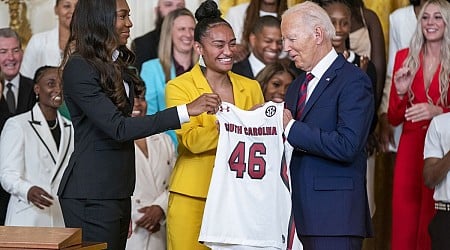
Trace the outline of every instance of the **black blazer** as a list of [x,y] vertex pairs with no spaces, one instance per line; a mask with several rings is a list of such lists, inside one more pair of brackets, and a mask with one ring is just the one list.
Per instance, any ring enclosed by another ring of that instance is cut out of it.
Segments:
[[[5,100],[5,97],[2,95],[2,97],[0,101],[0,134],[6,121],[11,115],[8,108],[7,104]],[[3,93],[0,93],[1,94]]]
[[232,72],[233,72],[240,75],[245,76],[252,79],[256,79],[254,78],[256,77],[252,71],[250,63],[248,57],[243,60],[239,62],[234,63],[232,68]]
[[20,75],[19,86],[18,100],[15,115],[23,113],[31,110],[36,102],[36,95],[34,92],[34,85],[33,80],[22,75]]
[[[170,108],[149,116],[130,118],[120,112],[99,85],[100,78],[97,70],[79,55],[73,55],[67,63],[63,71],[64,92],[65,100],[71,116],[74,129],[74,151],[60,183],[58,194],[61,198],[92,199],[121,199],[131,197],[135,184],[135,161],[134,140],[167,130],[181,128],[176,107]],[[130,88],[127,109],[131,111],[133,104],[133,86],[130,81]]]
[[142,65],[144,62],[158,57],[158,48],[160,37],[160,29],[155,29],[141,36],[134,39],[131,46],[132,51],[134,52],[136,56],[135,61],[133,65],[137,68],[139,73],[140,73]]

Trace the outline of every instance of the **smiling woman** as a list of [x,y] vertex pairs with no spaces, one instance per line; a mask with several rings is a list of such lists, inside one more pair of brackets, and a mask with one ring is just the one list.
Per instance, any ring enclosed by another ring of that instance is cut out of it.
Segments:
[[0,164],[0,180],[6,191],[11,194],[5,222],[6,226],[31,226],[64,227],[63,217],[56,194],[62,175],[68,163],[70,155],[73,150],[73,130],[70,122],[59,114],[58,109],[62,102],[61,81],[56,67],[45,66],[38,69],[34,81],[34,92],[39,100],[32,110],[8,119],[0,138],[0,156],[2,160]]
[[[195,14],[198,21],[194,31],[194,47],[196,51],[203,59],[204,65],[197,64],[188,72],[170,81],[166,88],[166,102],[168,107],[191,101],[203,93],[214,93],[219,95],[221,100],[234,104],[239,108],[247,110],[256,105],[264,102],[261,90],[257,82],[231,72],[233,61],[233,52],[236,46],[236,40],[232,28],[224,19],[220,18],[220,13],[215,2],[211,0],[204,1]],[[210,249],[198,242],[200,228],[206,196],[209,188],[218,140],[218,134],[215,116],[204,114],[192,119],[176,131],[178,142],[178,151],[179,155],[171,177],[168,214],[167,213],[168,246],[170,250],[199,249]]]
[[66,226],[70,227],[83,228],[83,241],[107,242],[109,249],[125,249],[131,213],[130,197],[135,185],[135,161],[134,140],[171,129],[179,128],[181,123],[189,121],[189,115],[196,116],[206,111],[211,112],[220,104],[217,94],[205,94],[187,104],[183,103],[176,107],[161,111],[153,115],[140,117],[131,117],[134,97],[141,94],[136,86],[142,84],[135,72],[129,67],[134,59],[134,55],[126,46],[132,24],[129,14],[130,10],[126,0],[79,0],[72,18],[71,33],[63,61],[62,72],[65,99],[74,125],[76,143],[74,153],[64,174],[58,192]]
[[[193,15],[187,8],[181,8],[172,11],[165,17],[161,29],[161,35],[158,48],[158,58],[149,60],[143,63],[140,76],[144,81],[147,87],[145,97],[148,104],[147,114],[153,114],[158,111],[162,110],[166,108],[165,95],[165,88],[168,81],[190,70],[196,62],[198,58],[193,48],[195,20]],[[177,143],[176,137],[174,131],[167,131],[174,143]]]

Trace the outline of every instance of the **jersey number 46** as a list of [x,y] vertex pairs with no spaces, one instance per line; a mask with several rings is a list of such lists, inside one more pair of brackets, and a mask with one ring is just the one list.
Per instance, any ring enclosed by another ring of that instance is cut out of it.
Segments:
[[245,142],[240,141],[236,146],[230,156],[228,163],[231,171],[236,171],[236,178],[243,178],[245,172],[247,172],[251,179],[262,179],[266,172],[266,162],[263,155],[266,155],[266,146],[262,143],[252,143],[249,148],[248,159],[247,158]]

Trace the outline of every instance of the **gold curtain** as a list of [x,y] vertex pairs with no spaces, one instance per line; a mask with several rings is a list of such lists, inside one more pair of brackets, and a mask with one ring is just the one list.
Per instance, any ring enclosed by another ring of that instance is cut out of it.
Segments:
[[[388,21],[389,13],[400,7],[405,6],[409,4],[409,0],[364,0],[366,7],[375,11],[380,19],[385,37],[385,40],[388,41],[388,34],[389,26]],[[222,13],[226,13],[230,7],[242,3],[250,1],[248,0],[219,0],[220,10],[221,8]],[[304,1],[305,0],[288,0],[288,6],[291,6]]]

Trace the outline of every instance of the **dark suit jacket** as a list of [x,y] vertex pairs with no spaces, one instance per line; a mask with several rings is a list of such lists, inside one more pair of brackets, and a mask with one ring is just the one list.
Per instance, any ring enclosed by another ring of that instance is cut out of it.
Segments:
[[142,36],[135,38],[132,43],[131,48],[136,56],[135,60],[134,65],[138,70],[139,74],[140,73],[142,65],[145,61],[159,57],[158,56],[158,49],[160,37],[160,29],[156,29],[147,33]]
[[[292,201],[294,217],[299,235],[312,236],[358,236],[365,237],[372,234],[371,222],[366,192],[366,176],[367,156],[364,150],[374,111],[374,102],[372,85],[366,74],[339,55],[322,77],[308,100],[300,118],[294,122],[289,132],[287,139],[294,148],[290,165],[292,182]],[[286,107],[295,115],[299,89],[305,77],[303,73],[291,84],[286,94]]]
[[245,76],[251,79],[255,79],[256,76],[253,74],[248,57],[243,60],[239,62],[233,64],[232,71],[233,72],[240,75]]
[[[66,103],[70,112],[74,129],[74,151],[60,183],[58,194],[61,198],[92,199],[121,199],[130,197],[133,193],[135,182],[135,161],[134,140],[167,130],[181,128],[176,107],[159,112],[154,115],[134,118],[128,117],[121,112],[117,108],[99,85],[99,75],[95,68],[80,56],[73,55],[67,63],[63,71],[64,91]],[[131,112],[133,104],[133,85],[130,83],[130,89],[127,110]]]
[[17,105],[16,109],[16,113],[14,115],[23,113],[28,111],[31,110],[36,102],[36,95],[34,92],[34,85],[33,80],[21,75],[20,74],[19,87],[19,92]]
[[[2,127],[3,127],[4,123],[8,117],[26,112],[32,109],[36,101],[36,96],[34,92],[34,85],[33,80],[21,75],[20,74],[19,79],[18,99],[16,107],[16,112],[12,114],[10,113],[4,95],[0,103],[0,117],[3,119],[0,119],[0,132]],[[2,124],[1,122],[2,120],[4,120]]]
[[5,100],[5,97],[4,97],[1,92],[2,98],[0,101],[0,134],[6,121],[11,115],[9,111],[8,106]]

